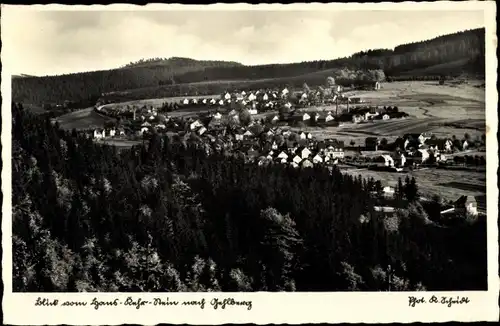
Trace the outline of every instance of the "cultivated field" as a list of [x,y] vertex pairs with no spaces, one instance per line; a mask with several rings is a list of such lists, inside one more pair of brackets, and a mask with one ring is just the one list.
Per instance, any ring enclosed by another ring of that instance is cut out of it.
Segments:
[[422,196],[429,198],[433,195],[438,195],[446,200],[455,200],[464,195],[476,196],[485,195],[486,191],[486,175],[484,172],[466,171],[459,171],[440,169],[424,169],[413,171],[406,173],[399,173],[379,171],[375,171],[364,169],[352,169],[348,168],[342,170],[351,175],[360,175],[364,178],[369,178],[373,177],[376,180],[381,180],[384,185],[396,186],[400,176],[404,182],[407,175],[411,178],[413,176],[416,180]]
[[69,130],[75,129],[78,130],[82,130],[92,128],[102,128],[107,121],[114,121],[115,119],[96,113],[92,107],[73,112],[57,117],[56,120],[59,124],[61,128]]
[[[466,132],[474,138],[479,137],[486,132],[485,113],[485,89],[475,87],[480,81],[457,85],[440,85],[436,82],[419,82],[402,82],[384,83],[380,91],[360,91],[350,92],[349,96],[361,97],[365,102],[361,105],[398,106],[399,110],[409,114],[408,118],[385,121],[378,121],[356,124],[347,123],[339,127],[317,128],[309,128],[309,131],[319,138],[335,138],[357,142],[369,136],[377,136],[384,137],[389,140],[408,133],[432,132],[438,137],[450,137],[454,135],[461,139]],[[330,111],[335,112],[335,106],[307,108],[306,111]],[[347,107],[343,105],[339,110],[343,110]]]

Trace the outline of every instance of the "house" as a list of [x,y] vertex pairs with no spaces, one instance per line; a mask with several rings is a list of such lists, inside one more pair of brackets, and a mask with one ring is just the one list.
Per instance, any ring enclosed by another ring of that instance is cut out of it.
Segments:
[[116,130],[114,129],[110,129],[109,131],[109,135],[110,137],[114,137],[116,133]]
[[388,155],[380,155],[384,158],[385,162],[385,166],[390,167],[394,167],[395,165],[394,161],[392,157]]
[[243,136],[248,138],[253,136],[253,134],[250,130],[246,130],[243,135]]
[[331,145],[327,147],[325,151],[325,155],[327,155],[331,157],[332,158],[344,158],[344,145],[345,144],[341,143],[335,146]]
[[148,133],[149,131],[149,127],[142,127],[139,132],[140,136],[141,135],[145,133]]
[[203,104],[207,104],[207,99],[203,99],[202,102]]
[[283,159],[287,160],[285,159],[288,159],[289,155],[287,154],[285,153],[287,152],[281,151],[277,156],[277,158]]
[[204,134],[207,130],[204,126],[202,126],[198,128],[197,131],[198,135],[200,135],[200,136]]
[[352,122],[355,123],[359,123],[363,120],[363,116],[358,114],[354,115],[352,117]]
[[297,164],[294,160],[292,163],[291,161],[291,166],[295,168],[298,168],[299,167],[298,162]]
[[281,92],[281,96],[284,97],[288,95],[289,94],[289,90],[286,88],[284,88]]
[[262,96],[263,101],[268,101],[269,97],[268,97],[267,93],[264,93],[263,98]]
[[302,146],[297,149],[297,154],[300,155],[301,158],[304,159],[308,158],[311,154],[311,151],[306,147],[305,147]]
[[467,150],[469,146],[469,142],[466,140],[464,140],[462,144],[462,150]]
[[472,196],[464,196],[466,195],[462,196],[454,203],[455,211],[464,215],[467,214],[465,213],[470,214],[474,216],[478,216],[478,207],[476,198]]
[[306,139],[307,137],[307,135],[303,132],[302,131],[299,135],[299,138],[302,139]]
[[313,158],[313,163],[316,164],[323,163],[323,158],[318,154],[316,154]]
[[426,149],[419,149],[417,155],[415,156],[421,158],[421,163],[423,163],[427,161],[430,157],[430,154],[428,150]]
[[446,139],[444,146],[444,150],[447,152],[452,152],[453,147],[453,143],[451,139]]
[[224,100],[221,99],[218,103],[221,107],[222,106],[224,105]]
[[425,144],[426,141],[432,137],[429,134],[423,133],[418,136],[419,144]]
[[210,104],[213,104],[211,105],[216,104],[216,100],[215,99],[211,99]]
[[226,100],[230,100],[231,98],[231,94],[227,92],[224,96],[225,101]]
[[394,187],[389,186],[385,186],[384,188],[383,186],[383,192],[384,196],[389,197],[393,197],[395,192],[395,191]]
[[295,164],[299,164],[302,160],[302,159],[299,155],[295,155],[297,156],[294,156],[292,162],[297,163]]
[[213,116],[213,118],[218,120],[222,118],[222,114],[220,112],[216,112]]
[[306,100],[308,97],[307,93],[303,93],[300,98],[302,100]]
[[187,105],[189,104],[189,98],[188,100],[187,98],[183,100],[182,104]]
[[199,128],[200,127],[204,125],[198,120],[196,120],[190,124],[190,130],[194,130]]
[[301,164],[302,168],[308,168],[313,167],[313,163],[311,163],[308,159],[304,159],[306,160],[303,160]]
[[385,120],[389,120],[390,119],[390,115],[386,113],[382,115],[382,119]]
[[105,137],[105,130],[103,129],[97,128],[99,129],[95,129],[93,133],[93,137],[97,139],[101,139],[101,138]]
[[302,120],[305,121],[310,120],[311,117],[308,113],[304,113],[302,116]]
[[376,81],[378,82],[375,82],[374,87],[375,90],[379,90],[380,88],[380,82]]
[[334,119],[331,113],[329,111],[325,118],[325,122],[329,122],[334,120]]
[[248,111],[251,115],[255,115],[259,113],[258,112],[257,109],[248,109]]
[[193,98],[192,101],[193,104],[198,104],[198,100],[195,98]]
[[244,91],[242,91],[241,94],[242,97],[245,97],[246,96],[246,92]]
[[252,93],[248,96],[248,100],[251,101],[255,101],[256,100],[256,96]]

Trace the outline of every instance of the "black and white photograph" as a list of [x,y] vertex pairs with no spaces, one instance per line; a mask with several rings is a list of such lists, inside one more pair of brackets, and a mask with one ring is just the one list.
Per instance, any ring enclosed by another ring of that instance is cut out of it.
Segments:
[[[487,120],[487,83],[486,54],[493,32],[486,30],[485,9],[428,10],[373,9],[367,8],[328,10],[304,6],[286,10],[227,7],[194,6],[146,10],[133,6],[122,9],[62,6],[2,6],[2,63],[10,74],[10,112],[2,111],[2,134],[4,164],[9,165],[10,202],[8,245],[12,247],[8,274],[12,293],[220,293],[247,293],[407,292],[420,298],[424,293],[492,290],[489,276],[490,228],[495,228],[497,207],[487,206],[487,169],[497,171],[496,143],[496,102]],[[452,294],[449,305],[468,303]],[[496,171],[488,180],[496,191]],[[232,304],[249,304],[243,299]]]

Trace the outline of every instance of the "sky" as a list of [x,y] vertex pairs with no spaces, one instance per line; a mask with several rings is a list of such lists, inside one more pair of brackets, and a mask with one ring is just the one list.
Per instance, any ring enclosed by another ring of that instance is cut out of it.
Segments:
[[249,65],[333,59],[348,56],[358,51],[380,48],[393,48],[398,45],[427,39],[468,29],[484,27],[484,11],[415,11],[363,10],[337,11],[325,10],[265,11],[245,10],[233,11],[179,10],[121,11],[97,11],[23,10],[12,7],[2,13],[2,61],[9,67],[12,74],[51,75],[116,68],[132,61],[156,57],[185,57],[202,60],[218,60],[235,61]]

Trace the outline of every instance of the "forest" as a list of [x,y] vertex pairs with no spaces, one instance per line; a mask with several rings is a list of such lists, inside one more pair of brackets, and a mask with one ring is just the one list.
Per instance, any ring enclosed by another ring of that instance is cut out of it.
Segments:
[[33,115],[20,104],[12,103],[12,200],[13,288],[15,292],[172,291],[356,291],[485,290],[487,286],[486,253],[486,223],[484,219],[472,220],[465,218],[453,226],[440,226],[434,212],[420,203],[418,185],[414,179],[400,181],[393,199],[397,214],[388,217],[373,209],[380,202],[381,182],[343,175],[339,170],[319,167],[302,170],[273,165],[265,167],[247,164],[237,158],[230,158],[221,153],[208,156],[192,143],[182,143],[157,135],[140,145],[120,151],[115,147],[98,144],[76,131],[65,131],[42,115]]
[[[420,79],[443,75],[453,75],[465,72],[484,76],[485,55],[484,38],[485,28],[456,33],[421,42],[397,46],[394,50],[378,49],[361,52],[346,58],[289,64],[276,64],[256,66],[244,66],[236,62],[210,61],[198,61],[184,58],[156,59],[144,60],[129,64],[120,69],[57,76],[16,78],[12,80],[13,101],[40,105],[44,103],[59,104],[64,101],[80,101],[106,93],[128,90],[128,97],[140,98],[140,96],[157,94],[163,97],[179,95],[177,91],[180,85],[192,93],[204,93],[204,88],[217,87],[241,87],[242,83],[228,82],[236,80],[255,81],[256,85],[270,85],[285,84],[288,79],[291,84],[302,84],[306,82],[311,85],[323,82],[325,77],[316,73],[321,71],[330,74],[332,70],[352,69],[357,70],[382,69],[387,77],[395,80],[403,78]],[[223,81],[215,86],[207,85],[188,86],[184,84],[203,82],[204,81]],[[428,67],[441,67],[433,72],[417,72]]]

